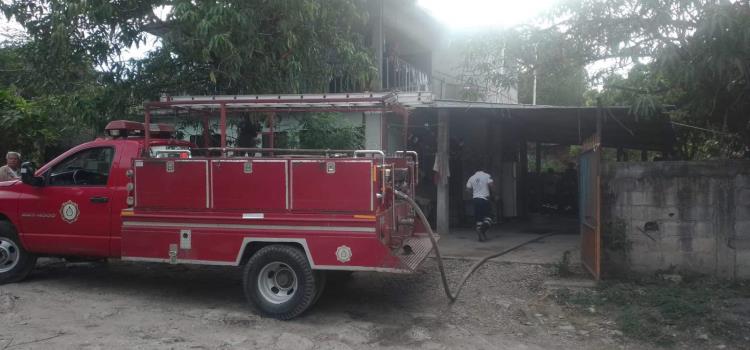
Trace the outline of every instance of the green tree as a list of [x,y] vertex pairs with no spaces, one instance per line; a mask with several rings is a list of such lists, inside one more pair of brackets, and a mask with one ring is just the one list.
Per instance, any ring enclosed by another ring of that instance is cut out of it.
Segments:
[[[566,73],[553,78],[565,90],[567,82],[566,77],[574,77],[577,69],[598,62],[609,62],[608,67],[589,76],[589,87],[594,88],[585,93],[581,101],[590,104],[598,98],[606,104],[629,105],[637,116],[647,118],[667,113],[677,124],[680,157],[687,159],[714,157],[750,157],[750,66],[750,3],[746,1],[673,0],[657,1],[623,0],[604,1],[594,0],[570,0],[562,3],[535,25],[513,28],[493,37],[469,51],[467,64],[470,77],[483,76],[491,84],[518,84],[521,101],[528,102],[529,76],[535,67],[539,76],[546,74],[545,65]],[[616,76],[626,67],[632,67],[626,78]],[[554,96],[565,96],[567,90],[550,94]],[[539,86],[540,101],[544,88]]]
[[582,96],[586,88],[585,59],[580,53],[572,49],[569,39],[557,32],[550,30],[541,30],[532,26],[520,26],[501,31],[480,34],[470,39],[463,48],[464,56],[460,78],[465,85],[478,87],[473,90],[468,90],[465,97],[470,99],[483,98],[499,89],[518,88],[518,98],[520,103],[532,103],[534,74],[537,79],[537,104],[578,105],[582,104]]
[[[600,44],[621,49],[609,49],[605,54],[625,59],[625,52],[638,52],[651,58],[652,62],[647,65],[635,66],[626,78],[616,83],[605,83],[602,95],[617,95],[629,101],[635,112],[642,116],[663,110],[661,106],[668,105],[675,107],[668,111],[678,130],[678,156],[684,159],[707,158],[728,158],[747,157],[750,144],[750,96],[747,92],[750,87],[750,5],[746,2],[700,2],[676,1],[665,3],[645,13],[660,14],[661,22],[654,19],[638,19],[622,15],[636,23],[627,28],[634,32],[627,41],[614,26],[604,26],[608,22],[599,21],[600,31],[610,35],[600,37]],[[669,7],[674,9],[675,13],[668,12]]]
[[[12,0],[0,3],[0,8],[6,16],[20,22],[29,37],[1,45],[0,58],[5,73],[0,78],[0,89],[13,88],[14,94],[33,102],[38,114],[55,121],[60,120],[67,129],[77,129],[93,135],[109,120],[117,118],[140,118],[143,101],[157,99],[160,93],[185,94],[230,94],[327,92],[330,79],[339,78],[347,82],[350,90],[366,90],[375,71],[371,54],[366,48],[362,36],[367,14],[359,0],[200,1],[172,0],[131,1],[77,0],[64,1],[52,0]],[[158,36],[161,45],[142,60],[122,60],[121,53],[133,45],[144,44],[148,33]],[[155,11],[166,5],[169,12],[164,20]]]
[[296,147],[304,149],[361,149],[364,145],[364,128],[359,126],[343,125],[339,114],[325,113],[314,115],[311,117],[301,119],[299,129],[293,135],[296,139]]

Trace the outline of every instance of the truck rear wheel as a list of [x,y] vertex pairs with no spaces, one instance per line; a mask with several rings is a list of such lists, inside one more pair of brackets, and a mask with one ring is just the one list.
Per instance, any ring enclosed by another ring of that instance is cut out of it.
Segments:
[[0,224],[0,285],[20,281],[27,277],[34,267],[36,262],[36,256],[26,251],[22,246],[14,228],[10,223],[2,221]]
[[244,269],[244,291],[247,298],[263,315],[282,320],[288,320],[300,315],[313,304],[318,288],[315,275],[304,252],[297,248],[285,245],[271,245],[261,249],[251,257]]
[[313,300],[312,305],[315,305],[321,297],[326,286],[327,280],[327,271],[318,270],[314,272],[315,276],[316,288],[316,293]]

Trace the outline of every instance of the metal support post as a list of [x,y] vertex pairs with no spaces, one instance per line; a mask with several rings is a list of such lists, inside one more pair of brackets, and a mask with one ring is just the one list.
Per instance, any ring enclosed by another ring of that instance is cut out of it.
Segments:
[[[403,114],[403,119],[404,123],[403,130],[403,150],[405,151],[409,150],[408,143],[408,137],[409,119],[409,115],[408,111],[404,111]],[[406,152],[403,153],[406,154]]]
[[225,138],[227,137],[226,132],[227,132],[226,127],[226,120],[227,116],[226,105],[221,103],[220,108],[220,120],[219,124],[221,136],[220,134],[220,147],[222,148],[226,148],[227,144],[226,143],[227,139]]
[[211,147],[211,143],[210,122],[208,116],[204,116],[202,119],[203,133],[203,148],[207,148]]
[[150,110],[147,106],[145,109],[144,130],[144,156],[147,157],[150,155],[150,130],[151,114]]
[[438,172],[437,191],[437,229],[440,234],[448,234],[450,229],[449,180],[448,174],[449,164],[449,112],[446,110],[438,110],[438,127],[436,160]]
[[517,213],[519,217],[524,218],[527,216],[527,210],[528,206],[527,202],[528,186],[527,182],[528,170],[528,159],[527,142],[524,134],[521,138],[519,148],[519,173],[517,176],[518,181],[517,184]]
[[[267,117],[269,128],[269,143],[268,148],[275,148],[275,113],[269,113],[268,112]],[[270,156],[273,156],[273,153],[270,153]]]

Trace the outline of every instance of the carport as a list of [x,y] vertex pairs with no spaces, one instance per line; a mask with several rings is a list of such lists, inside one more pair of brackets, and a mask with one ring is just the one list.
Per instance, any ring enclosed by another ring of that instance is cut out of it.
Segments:
[[[518,240],[519,235],[549,232],[549,228],[559,227],[560,233],[572,233],[568,239],[574,239],[580,248],[582,262],[595,278],[599,278],[601,236],[599,172],[602,157],[605,153],[613,159],[622,160],[632,153],[625,150],[638,150],[642,161],[667,157],[671,152],[676,137],[666,113],[648,119],[631,114],[629,107],[578,107],[515,105],[445,100],[437,100],[416,106],[405,124],[395,117],[386,117],[383,148],[391,151],[405,148],[417,150],[420,154],[423,174],[433,174],[432,178],[422,177],[421,199],[430,209],[438,232],[444,234],[444,243],[458,236],[471,237],[471,231],[464,228],[468,212],[464,198],[465,181],[481,163],[494,176],[501,193],[496,216],[507,222],[494,228],[499,239]],[[529,211],[530,189],[541,186],[531,174],[542,174],[542,149],[549,145],[580,146],[580,154],[575,158],[578,166],[577,210],[578,214],[555,223],[556,218],[544,218],[541,226]],[[482,243],[471,241],[462,246],[483,251]],[[541,254],[550,254],[545,249]],[[529,158],[534,160],[530,167]]]

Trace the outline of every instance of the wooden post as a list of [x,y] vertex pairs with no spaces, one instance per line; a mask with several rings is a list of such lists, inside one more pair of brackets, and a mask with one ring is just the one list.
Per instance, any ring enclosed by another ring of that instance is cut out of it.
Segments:
[[449,156],[449,114],[447,110],[438,110],[438,123],[437,146],[436,161],[438,165],[439,174],[437,184],[437,232],[441,234],[446,234],[450,232],[449,191],[449,180],[447,172],[449,168],[448,164]]

